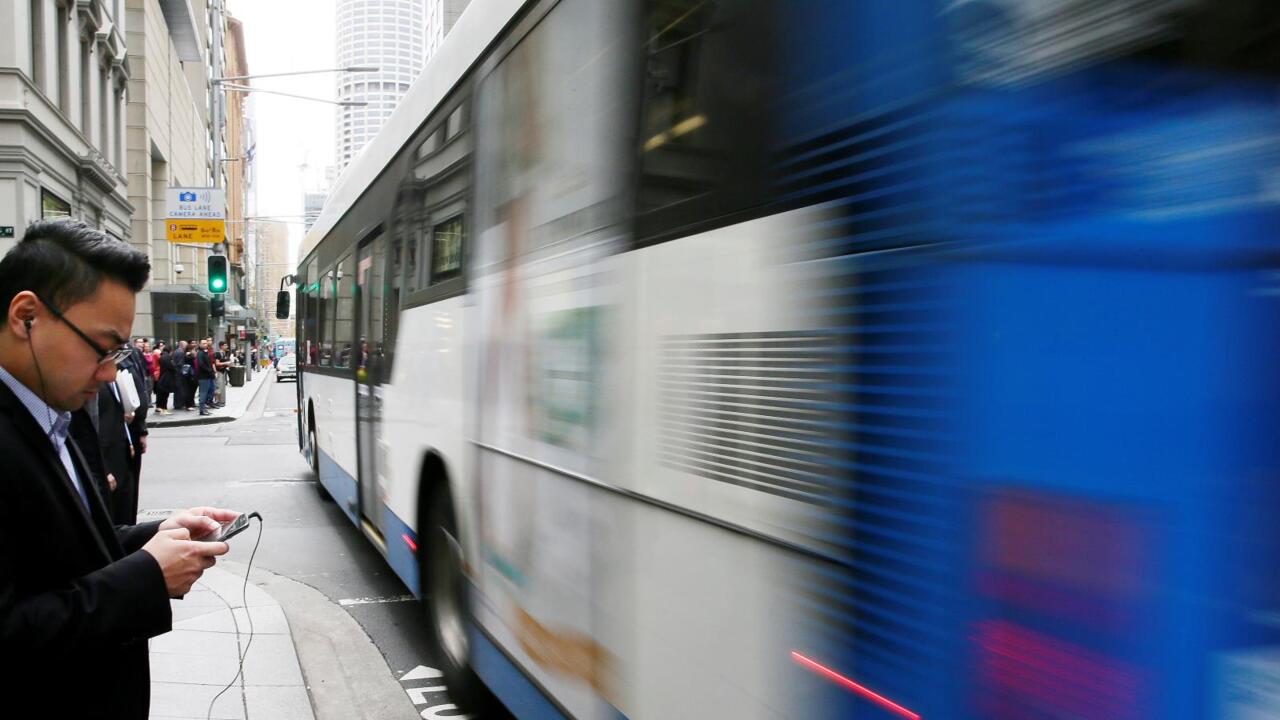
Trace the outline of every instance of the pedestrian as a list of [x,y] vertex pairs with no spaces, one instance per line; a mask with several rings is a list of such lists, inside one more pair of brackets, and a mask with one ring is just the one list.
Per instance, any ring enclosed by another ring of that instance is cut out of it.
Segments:
[[195,350],[184,340],[178,342],[178,347],[173,354],[173,363],[177,372],[177,383],[174,390],[175,394],[174,403],[175,409],[190,410],[192,406],[191,397],[191,388],[195,383],[191,362],[191,353]]
[[103,495],[112,525],[131,525],[136,522],[137,492],[136,481],[132,474],[131,464],[134,444],[130,433],[129,422],[116,382],[100,383],[96,399],[96,408],[98,444],[107,474],[104,485],[108,488]]
[[146,403],[147,407],[153,407],[154,385],[159,373],[158,360],[158,354],[153,351],[150,343],[144,340],[141,349],[145,369]]
[[158,376],[155,383],[157,414],[162,415],[171,415],[172,411],[168,409],[170,395],[174,393],[177,380],[177,371],[173,362],[173,356],[175,352],[170,350],[162,343],[158,344],[162,348],[158,363]]
[[218,350],[214,356],[216,371],[216,382],[214,400],[214,406],[220,408],[225,406],[226,398],[226,390],[229,379],[229,368],[232,364],[229,346],[225,340],[218,344]]
[[193,365],[194,373],[198,383],[198,401],[199,415],[204,416],[211,415],[210,409],[212,405],[216,381],[216,370],[208,339],[200,340],[199,350],[194,354]]
[[[121,517],[129,517],[136,518],[136,511],[142,459],[147,450],[147,422],[149,410],[147,381],[150,377],[146,367],[145,356],[141,348],[135,346],[130,356],[119,366],[129,372],[140,400],[136,409],[126,417],[128,428],[128,437],[131,443],[130,466],[132,473],[133,489],[132,502],[133,510],[126,515],[122,512]],[[135,520],[128,520],[126,524],[133,524]]]
[[[97,397],[100,387],[116,377],[115,361],[127,356],[126,337],[134,319],[135,296],[147,282],[150,267],[145,255],[126,243],[74,220],[34,222],[0,263],[0,454],[6,460],[0,472],[0,695],[12,712],[31,712],[50,719],[86,715],[86,698],[92,698],[89,714],[121,720],[142,720],[148,717],[150,682],[147,640],[172,629],[170,598],[181,598],[228,547],[222,542],[191,542],[238,516],[232,511],[202,506],[179,512],[162,521],[113,528],[84,452],[69,437],[72,414]],[[67,673],[73,673],[76,692],[67,692]]]

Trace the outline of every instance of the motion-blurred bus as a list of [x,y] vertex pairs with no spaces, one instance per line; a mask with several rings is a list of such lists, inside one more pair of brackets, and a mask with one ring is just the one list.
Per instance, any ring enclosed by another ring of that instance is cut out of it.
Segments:
[[473,711],[485,685],[519,718],[1259,718],[1280,716],[1280,536],[1276,409],[1280,382],[1280,107],[1277,3],[1239,0],[858,0],[489,0],[471,3],[381,131],[347,167],[300,253],[297,331],[300,447],[330,494],[421,601],[450,688]]

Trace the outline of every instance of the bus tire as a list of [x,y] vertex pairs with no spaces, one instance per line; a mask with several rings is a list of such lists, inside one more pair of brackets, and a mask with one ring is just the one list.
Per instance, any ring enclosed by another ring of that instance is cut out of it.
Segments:
[[319,471],[319,452],[317,442],[317,435],[313,424],[308,431],[308,441],[310,449],[311,469],[314,476],[316,492],[322,500],[332,501],[332,497],[321,481]]
[[488,717],[496,701],[483,685],[471,667],[467,631],[470,614],[467,604],[466,578],[463,572],[461,548],[457,540],[457,525],[446,481],[436,481],[422,488],[420,492],[427,493],[420,524],[418,563],[423,610],[427,627],[428,648],[443,677],[451,698],[460,709],[474,717]]

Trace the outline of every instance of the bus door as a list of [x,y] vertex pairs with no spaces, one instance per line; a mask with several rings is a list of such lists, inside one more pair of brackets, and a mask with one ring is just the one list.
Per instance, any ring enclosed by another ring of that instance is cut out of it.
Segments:
[[384,260],[385,238],[379,233],[359,246],[357,261],[357,345],[354,361],[356,368],[356,394],[359,513],[369,529],[381,539],[382,511],[384,492],[380,471],[378,441],[383,401],[382,388],[382,374],[384,297],[386,292]]

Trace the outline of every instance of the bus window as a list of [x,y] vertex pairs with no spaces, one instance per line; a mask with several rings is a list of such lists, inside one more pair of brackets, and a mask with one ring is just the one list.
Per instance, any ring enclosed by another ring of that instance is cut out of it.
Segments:
[[336,269],[325,273],[320,279],[319,298],[320,310],[317,327],[319,332],[317,343],[319,348],[318,357],[318,364],[322,367],[332,366],[334,329],[333,323],[335,315]]
[[305,303],[305,321],[302,328],[305,337],[298,339],[304,352],[300,353],[301,361],[308,365],[316,365],[318,358],[318,349],[319,331],[321,319],[319,279],[317,268],[317,261],[313,258],[306,266],[301,294],[300,303]]
[[332,366],[336,368],[351,368],[354,325],[354,305],[356,286],[355,268],[352,257],[349,253],[336,266],[334,279],[335,295],[333,334],[329,340],[333,355]]
[[638,234],[643,240],[683,230],[705,229],[715,219],[760,205],[765,201],[769,140],[769,112],[774,70],[770,70],[770,29],[773,4],[770,0],[743,0],[710,3],[697,0],[646,2],[644,92],[640,123],[640,168]]
[[462,264],[464,235],[462,216],[458,216],[435,225],[432,231],[431,272],[430,281],[433,285],[460,276]]

